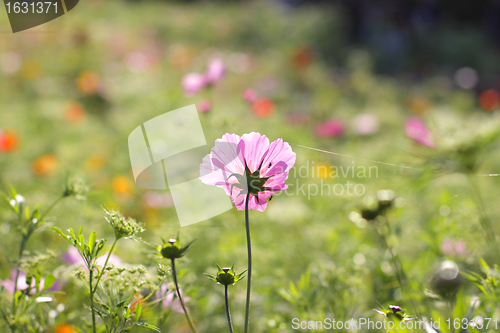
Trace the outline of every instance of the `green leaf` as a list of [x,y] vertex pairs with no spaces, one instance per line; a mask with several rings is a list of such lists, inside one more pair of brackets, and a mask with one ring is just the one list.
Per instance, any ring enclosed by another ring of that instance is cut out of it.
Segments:
[[124,301],[119,302],[116,306],[114,310],[114,315],[117,315],[119,310],[123,307],[126,301],[127,300],[122,300]]
[[5,201],[6,203],[10,208],[11,209],[15,212],[17,213],[17,209],[11,205],[10,201],[11,199],[4,193],[0,193],[0,197],[2,197]]
[[12,186],[10,186],[10,187],[12,198],[16,199],[15,198],[17,194],[17,193],[14,187]]
[[15,300],[15,306],[17,307],[19,303],[19,299],[22,297],[23,293],[22,291],[17,291],[15,294],[14,298]]
[[454,318],[458,318],[460,319],[465,318],[468,308],[467,303],[465,298],[464,289],[462,288],[461,287],[456,297],[455,307],[454,310],[453,314]]
[[41,277],[42,279],[41,274],[37,273],[34,275],[35,279],[35,290],[38,292],[42,291],[40,289],[41,279]]
[[54,275],[47,275],[49,276],[45,277],[44,284],[42,291],[44,291],[52,287],[56,280],[56,279]]
[[103,303],[100,302],[96,302],[100,305],[110,314],[108,315],[113,315],[113,314],[110,307],[107,305]]
[[125,308],[124,319],[129,319],[131,315],[131,311],[129,307],[127,305]]
[[89,237],[89,239],[88,248],[90,253],[93,253],[94,245],[95,247],[96,239],[97,237],[96,232],[92,232]]
[[135,308],[135,323],[137,323],[139,319],[141,314],[142,308],[141,302],[138,302]]
[[156,332],[161,332],[161,330],[157,327],[153,325],[147,323],[141,322],[137,322],[136,325],[142,327],[143,327]]
[[56,227],[51,228],[60,235],[65,238],[66,238],[66,236],[62,231],[62,230]]
[[126,300],[124,300],[120,302],[116,305],[116,308],[120,308],[123,307],[126,302]]
[[483,258],[480,258],[480,262],[482,267],[483,272],[487,275],[488,278],[491,274],[491,272],[490,268],[486,262]]

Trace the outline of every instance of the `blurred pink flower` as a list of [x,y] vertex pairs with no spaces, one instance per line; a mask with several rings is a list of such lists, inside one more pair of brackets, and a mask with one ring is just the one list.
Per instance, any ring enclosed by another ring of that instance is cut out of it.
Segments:
[[448,238],[445,238],[441,244],[441,249],[444,255],[449,256],[456,255],[461,256],[465,256],[469,254],[471,252],[467,249],[465,241],[461,240],[455,241],[447,237]]
[[0,67],[5,73],[10,74],[17,72],[21,67],[22,60],[20,55],[18,53],[14,52],[7,52],[0,55]]
[[[156,296],[158,299],[163,298],[162,303],[163,308],[170,309],[175,312],[179,313],[183,313],[183,310],[179,300],[176,294],[176,291],[172,289],[168,289],[168,286],[165,284],[161,284],[160,289],[156,292]],[[185,302],[189,301],[190,297],[183,297],[181,289],[179,289],[182,297]]]
[[135,51],[130,53],[129,53],[126,58],[126,62],[129,68],[134,72],[142,72],[148,68],[151,64],[152,63],[152,59],[146,53],[139,51]]
[[255,91],[251,89],[246,89],[243,93],[242,95],[245,100],[250,103],[252,103],[256,101],[258,97]]
[[[3,286],[8,293],[13,294],[15,287],[14,281],[16,276],[16,271],[14,268],[11,272],[11,280],[6,280],[0,281],[0,285]],[[26,282],[27,273],[20,271],[17,281],[17,290],[24,290],[28,288],[28,284]],[[50,288],[45,291],[49,292],[56,291],[60,290],[60,284],[56,281]],[[41,277],[40,284],[40,289],[43,289],[45,281],[45,279]],[[31,284],[31,288],[35,287],[35,280],[33,279]],[[33,295],[36,291],[33,289],[28,293]]]
[[307,114],[300,112],[290,112],[286,114],[286,119],[289,124],[294,125],[302,125],[306,123],[307,123],[308,119],[309,118]]
[[316,124],[315,129],[315,134],[319,137],[325,138],[336,137],[343,135],[345,131],[345,127],[343,122],[337,119],[333,119],[323,123]]
[[200,102],[199,101],[198,107],[200,112],[205,113],[209,111],[212,107],[212,105],[210,101],[208,100],[204,100]]
[[377,132],[379,128],[379,122],[376,116],[372,114],[361,114],[357,116],[353,119],[353,126],[356,133],[360,135],[369,135]]
[[221,59],[217,58],[210,60],[205,76],[206,82],[209,84],[215,84],[221,81],[224,77],[226,72],[226,68],[224,63]]
[[144,196],[145,205],[150,208],[164,208],[173,206],[173,201],[172,197],[170,193],[160,193],[152,191],[148,191]]
[[200,180],[207,185],[213,185],[224,189],[227,194],[231,196],[234,205],[240,210],[245,210],[246,191],[250,190],[249,209],[264,211],[267,206],[267,200],[274,192],[284,190],[289,187],[285,184],[289,171],[294,165],[296,157],[289,144],[280,138],[270,143],[268,137],[259,133],[253,132],[242,136],[226,133],[221,139],[217,139],[211,153],[205,156],[200,167]]
[[425,124],[424,121],[419,118],[415,117],[410,117],[406,122],[405,127],[405,131],[408,138],[416,142],[429,147],[436,147],[432,139],[432,135],[431,133]]
[[[70,265],[85,266],[85,263],[81,257],[78,251],[75,247],[70,247],[67,252],[62,255],[62,259],[66,264]],[[108,261],[108,265],[112,264],[115,265],[122,265],[122,260],[116,255],[112,253]],[[99,257],[96,261],[97,265],[103,266],[105,262],[107,257],[107,252],[105,254]]]
[[185,75],[182,80],[182,84],[184,91],[186,95],[193,95],[205,88],[206,84],[207,84],[205,76],[201,74],[197,73],[191,73],[186,75]]

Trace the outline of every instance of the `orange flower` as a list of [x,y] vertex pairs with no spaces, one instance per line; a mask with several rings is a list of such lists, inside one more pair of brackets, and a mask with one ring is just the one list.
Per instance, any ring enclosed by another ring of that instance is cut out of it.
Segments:
[[113,190],[116,194],[123,195],[128,195],[133,193],[134,191],[134,184],[128,177],[124,176],[118,176],[113,178],[112,182],[112,186]]
[[36,79],[41,75],[42,69],[40,63],[36,60],[27,60],[22,66],[21,70],[21,74],[24,78],[32,80]]
[[292,57],[291,62],[292,66],[298,68],[304,67],[311,63],[314,58],[314,52],[312,48],[308,47],[303,47],[296,49]]
[[0,151],[10,152],[14,150],[18,145],[19,143],[17,136],[10,132],[1,133],[0,131]]
[[409,109],[415,114],[420,115],[424,114],[430,107],[430,103],[424,98],[420,96],[416,95],[414,95],[410,97],[408,104]]
[[32,169],[35,174],[42,176],[46,175],[50,173],[56,168],[57,164],[57,160],[54,154],[45,154],[35,159],[32,164]]
[[275,107],[273,103],[273,102],[268,99],[263,98],[256,101],[252,106],[253,112],[260,117],[264,118],[269,117],[274,113]]
[[189,67],[189,66],[192,62],[193,58],[193,54],[192,50],[188,47],[181,45],[177,45],[173,46],[169,53],[169,60],[175,67],[183,69]]
[[98,90],[99,86],[99,79],[98,75],[94,72],[90,71],[84,71],[79,74],[79,75],[77,79],[77,87],[80,92],[86,95],[89,95],[94,93]]
[[100,169],[105,166],[107,161],[106,157],[100,154],[95,154],[90,157],[84,162],[84,168],[87,170],[92,171]]
[[136,309],[136,307],[140,302],[141,304],[141,308],[144,306],[146,301],[144,300],[140,294],[141,293],[137,293],[133,295],[135,296],[135,298],[132,302],[130,306],[131,312],[134,313]]
[[85,113],[84,109],[81,106],[81,105],[76,102],[71,102],[66,105],[65,112],[66,119],[70,122],[76,125],[80,124],[84,121]]
[[75,328],[74,330],[73,326],[66,324],[62,324],[56,327],[55,333],[76,333]]
[[487,111],[492,111],[496,109],[500,106],[500,96],[498,92],[492,89],[490,89],[481,93],[479,97],[479,103],[482,108]]
[[325,162],[322,162],[313,167],[313,175],[318,178],[324,179],[329,178],[331,171],[332,168],[330,164]]

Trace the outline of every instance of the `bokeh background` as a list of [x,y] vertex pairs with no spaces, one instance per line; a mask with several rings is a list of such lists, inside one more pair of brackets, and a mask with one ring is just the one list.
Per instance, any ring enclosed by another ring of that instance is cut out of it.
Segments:
[[[500,95],[500,1],[216,1],[150,1],[86,0],[61,18],[28,31],[12,34],[4,10],[0,12],[0,187],[7,192],[12,184],[32,206],[46,207],[62,192],[67,175],[83,177],[92,187],[86,202],[67,200],[51,212],[51,225],[62,229],[84,227],[85,232],[97,231],[101,237],[112,237],[113,231],[102,216],[102,204],[146,223],[143,239],[156,244],[179,233],[184,241],[196,240],[189,255],[181,261],[181,284],[200,332],[220,332],[226,329],[222,291],[202,274],[214,272],[215,264],[246,269],[246,251],[243,213],[234,209],[212,219],[181,229],[168,191],[143,190],[134,184],[126,140],[133,129],[157,115],[196,103],[207,142],[212,142],[227,132],[241,134],[254,131],[289,142],[297,155],[296,172],[291,172],[289,184],[304,185],[306,191],[275,196],[264,213],[251,212],[254,259],[252,322],[253,332],[290,332],[293,318],[320,320],[326,316],[344,320],[361,317],[380,318],[372,309],[397,303],[413,315],[410,299],[404,296],[396,283],[390,257],[372,225],[356,225],[349,218],[367,195],[375,195],[379,189],[392,189],[400,200],[390,214],[392,233],[390,241],[401,260],[411,282],[412,297],[421,314],[448,316],[447,303],[431,291],[433,279],[442,262],[450,259],[463,271],[479,271],[479,257],[494,264],[494,256],[485,242],[470,178],[478,185],[484,210],[498,230],[498,200],[500,176],[473,176],[499,173],[498,144]],[[78,326],[88,313],[81,305],[87,299],[79,285],[67,282],[65,295],[57,298],[50,306],[58,309],[51,332],[63,323]],[[0,279],[9,279],[20,237],[8,208],[0,207]],[[56,257],[47,270],[62,275],[67,267],[61,258],[69,246],[48,227],[35,235],[27,250],[33,253],[53,251]],[[124,240],[115,253],[127,264],[155,265],[150,247]],[[204,73],[215,59],[223,64],[226,73],[207,87],[185,79],[189,73]],[[362,195],[311,194],[322,185],[345,185],[347,181],[364,186]],[[245,297],[244,282],[231,289],[234,325],[242,328]],[[331,176],[330,167],[377,167],[377,176],[361,177],[351,174]],[[189,332],[182,314],[172,313],[164,328],[164,332]],[[499,316],[495,306],[483,302],[477,316]],[[479,289],[464,282],[467,300],[479,296]],[[300,144],[348,156],[333,155],[305,149]],[[495,133],[487,143],[481,135]],[[475,168],[463,167],[471,158]],[[470,150],[459,149],[468,143]]]

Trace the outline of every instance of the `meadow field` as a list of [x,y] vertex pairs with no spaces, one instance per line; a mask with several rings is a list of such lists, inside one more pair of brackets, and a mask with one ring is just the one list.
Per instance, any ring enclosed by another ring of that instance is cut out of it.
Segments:
[[[288,190],[273,194],[264,211],[249,211],[253,261],[249,332],[332,331],[325,322],[426,322],[417,330],[363,326],[339,332],[437,332],[428,325],[440,320],[439,332],[499,332],[500,303],[498,235],[500,231],[499,187],[500,97],[487,71],[466,65],[440,68],[421,75],[385,74],[377,69],[377,53],[346,42],[342,15],[336,8],[321,5],[296,8],[273,2],[187,2],[87,0],[63,17],[26,32],[0,35],[0,187],[5,197],[0,206],[1,332],[139,332],[148,330],[181,333],[191,331],[176,293],[170,258],[158,255],[172,237],[190,245],[188,254],[176,259],[176,274],[188,312],[199,333],[228,332],[223,288],[203,274],[217,275],[217,265],[234,268],[237,274],[248,270],[245,213],[235,208],[208,220],[181,228],[169,190],[148,190],[136,186],[129,156],[128,137],[136,127],[161,114],[195,103],[207,143],[229,134],[261,133],[272,141],[282,137],[297,157],[287,176]],[[234,332],[244,332],[247,276],[228,289]],[[108,269],[93,272],[103,279],[93,288],[88,266],[79,256],[83,251],[94,265]],[[59,228],[65,236],[71,227],[77,235],[64,240],[53,228]],[[196,81],[212,70],[216,74],[208,81]],[[97,298],[91,307],[90,293]],[[484,54],[485,62],[495,56]],[[113,244],[113,255],[106,259]],[[81,227],[84,239],[77,236]]]

